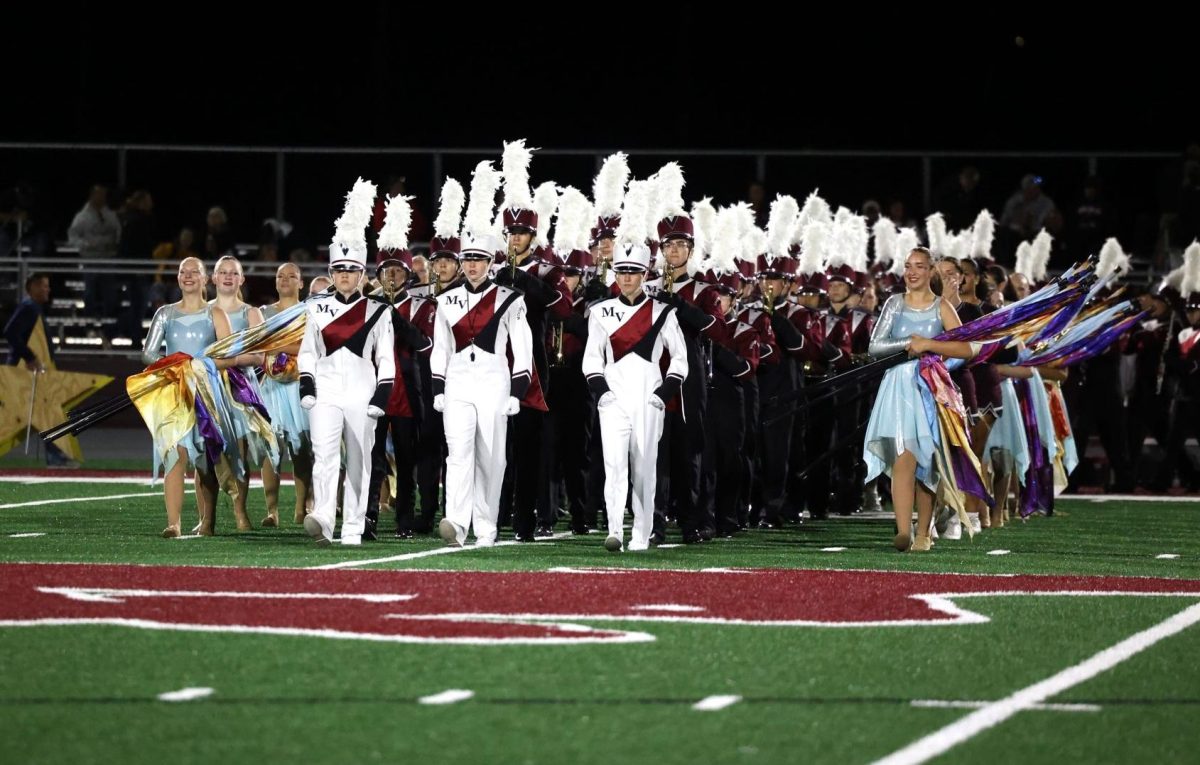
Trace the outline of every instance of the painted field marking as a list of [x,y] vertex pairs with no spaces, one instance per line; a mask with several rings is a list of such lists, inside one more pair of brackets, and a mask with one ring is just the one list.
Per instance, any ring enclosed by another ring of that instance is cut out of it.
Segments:
[[[491,549],[491,547],[500,547],[513,546],[521,543],[513,541],[502,541],[490,547],[463,546],[459,547],[440,547],[432,549],[381,558],[344,561],[336,563],[307,567],[310,570],[333,570],[385,563],[399,562],[418,559],[432,556],[456,553],[479,549]],[[559,540],[574,536],[571,532],[555,533],[552,539]]]
[[45,536],[45,532],[30,532],[28,533],[23,533],[9,534],[8,536],[11,538],[33,538],[38,537]]
[[999,701],[991,702],[968,715],[940,729],[913,742],[880,760],[875,765],[915,765],[933,759],[1021,712],[1029,710],[1051,698],[1112,668],[1168,637],[1172,636],[1200,622],[1200,602],[1149,628],[1137,633],[1079,663],[1039,682],[1022,689]]
[[1156,556],[1156,559],[1178,559],[1180,556],[1177,554],[1160,554]]
[[689,612],[702,612],[707,609],[698,606],[675,604],[648,604],[646,605],[640,605],[630,606],[631,610],[657,611],[686,613]]
[[838,552],[845,551],[849,548],[836,546],[834,547],[829,547],[821,548],[821,552]]
[[452,704],[467,700],[474,697],[474,692],[470,690],[450,689],[439,693],[419,698],[418,703],[425,705],[445,705]]
[[990,556],[1000,556],[1010,554],[1010,551],[1005,549],[995,549],[987,552],[986,554]]
[[409,601],[418,597],[413,594],[363,594],[341,593],[272,593],[235,591],[213,592],[180,590],[176,591],[158,590],[57,587],[37,587],[40,592],[60,595],[68,599],[85,602],[110,603],[120,603],[129,598],[154,598],[161,597],[178,598],[183,597],[202,598],[270,599],[325,600],[354,600],[375,603],[389,603]]
[[705,698],[693,704],[692,709],[698,711],[718,711],[733,705],[742,700],[742,697],[738,695],[713,695]]
[[[925,700],[913,700],[910,705],[916,708],[927,708],[978,709],[985,707],[995,702],[985,701],[939,700],[923,699]],[[1037,704],[1029,707],[1030,710],[1047,711],[1078,712],[1098,712],[1102,710],[1102,706],[1095,704]]]
[[[153,492],[149,493],[125,494],[88,497],[52,499],[18,503],[13,503],[0,505],[0,509],[7,509],[23,507],[59,504],[132,498],[145,497],[156,497],[161,496],[162,492]],[[184,493],[194,493],[194,490],[189,489]]]
[[157,696],[157,700],[168,702],[177,702],[190,701],[207,697],[213,695],[215,689],[204,687],[189,687],[175,691],[162,693]]

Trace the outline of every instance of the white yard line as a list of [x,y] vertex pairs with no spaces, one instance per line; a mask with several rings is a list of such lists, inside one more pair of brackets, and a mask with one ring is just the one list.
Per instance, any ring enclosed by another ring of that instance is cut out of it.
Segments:
[[470,690],[449,689],[440,693],[422,697],[418,699],[418,703],[425,705],[445,705],[452,704],[467,700],[474,697],[474,692]]
[[163,693],[157,696],[157,700],[168,702],[178,702],[189,701],[204,698],[210,696],[214,693],[214,689],[205,687],[189,687],[175,691]]
[[[106,500],[145,497],[152,497],[161,496],[161,491],[157,492],[96,496],[89,497],[67,498],[52,499],[0,505],[0,510],[24,507]],[[188,489],[184,493],[194,493],[194,490]]]
[[[988,701],[940,700],[922,699],[924,700],[912,700],[911,706],[919,708],[981,709],[993,703]],[[1101,705],[1091,704],[1036,704],[1028,708],[1032,710],[1047,711],[1080,712],[1098,712],[1102,710]]]
[[958,745],[1024,711],[1033,709],[1047,700],[1112,668],[1161,641],[1200,622],[1200,602],[1152,627],[1137,633],[1077,664],[1039,682],[1022,689],[1003,699],[993,702],[877,761],[875,765],[916,765],[937,757]]
[[703,699],[693,705],[692,709],[698,711],[718,711],[726,708],[741,701],[742,697],[738,695],[714,695]]
[[[492,549],[488,547],[471,546],[453,547],[447,546],[416,552],[381,558],[345,561],[317,566],[307,567],[311,570],[332,570],[387,563],[408,561],[433,556],[450,554],[482,549]],[[529,544],[536,545],[540,542],[528,543],[520,543],[513,541],[497,542],[493,547],[513,546],[519,544]],[[555,540],[567,538],[573,536],[572,532],[561,532],[552,536]]]

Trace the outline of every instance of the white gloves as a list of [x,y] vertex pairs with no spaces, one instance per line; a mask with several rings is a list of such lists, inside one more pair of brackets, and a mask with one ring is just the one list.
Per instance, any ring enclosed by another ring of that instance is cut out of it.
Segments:
[[433,408],[438,412],[444,412],[445,408],[445,394],[437,394],[433,400]]
[[602,408],[614,403],[617,399],[616,393],[610,390],[605,392],[600,398],[597,403],[597,408]]
[[649,405],[654,408],[660,411],[665,411],[665,404],[659,396],[652,394],[649,399]]
[[300,403],[303,409],[307,410],[311,410],[315,406],[316,400],[315,396],[306,396],[301,398]]
[[372,419],[377,419],[384,415],[384,410],[378,407],[373,405],[368,405],[367,412],[368,416]]
[[520,400],[510,395],[505,412],[506,416],[513,416],[519,413],[520,407]]

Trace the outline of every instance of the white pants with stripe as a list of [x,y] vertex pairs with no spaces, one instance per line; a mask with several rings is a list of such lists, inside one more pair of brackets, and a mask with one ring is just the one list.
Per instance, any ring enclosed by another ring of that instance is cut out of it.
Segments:
[[465,541],[468,529],[473,527],[476,540],[496,541],[500,496],[506,464],[507,407],[511,382],[511,375],[505,358],[478,351],[474,362],[464,350],[452,357],[446,376],[443,422],[448,454],[445,473],[446,518],[457,526],[460,544]]
[[368,398],[347,397],[346,401],[322,399],[319,388],[318,401],[308,413],[314,461],[312,481],[313,514],[331,538],[336,524],[338,481],[341,465],[341,443],[345,440],[346,473],[344,483],[342,537],[361,536],[365,525],[366,505],[371,469],[371,453],[374,441],[376,421],[367,415]]
[[626,499],[632,483],[633,522],[629,549],[647,549],[652,531],[657,473],[658,443],[663,431],[664,413],[650,405],[647,398],[628,396],[598,408],[605,476],[604,494],[608,521],[608,534],[622,538]]

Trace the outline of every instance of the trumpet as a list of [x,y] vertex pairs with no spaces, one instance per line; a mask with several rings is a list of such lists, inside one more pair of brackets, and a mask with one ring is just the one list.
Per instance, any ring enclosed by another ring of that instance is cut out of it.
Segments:
[[596,272],[596,276],[602,285],[606,283],[606,278],[611,259],[602,259]]
[[555,366],[563,367],[564,361],[564,325],[560,322],[552,329],[553,333],[555,352]]
[[763,311],[769,316],[773,316],[774,311],[773,294],[773,287],[767,286],[765,294],[765,299],[763,302]]
[[664,282],[663,291],[669,295],[673,293],[674,273],[674,268],[671,264],[667,263],[664,270]]

